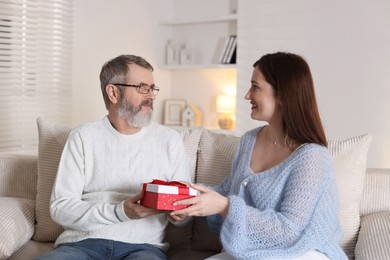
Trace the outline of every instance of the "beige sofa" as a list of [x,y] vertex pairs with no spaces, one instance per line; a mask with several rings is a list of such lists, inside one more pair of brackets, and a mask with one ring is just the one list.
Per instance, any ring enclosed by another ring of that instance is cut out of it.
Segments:
[[[71,129],[42,119],[38,119],[39,151],[37,156],[17,155],[0,155],[0,259],[31,259],[53,247],[53,242],[63,229],[51,221],[48,208],[50,194],[62,148]],[[341,243],[346,253],[352,258],[369,260],[390,260],[390,169],[366,169],[367,152],[371,141],[371,135],[362,135],[339,141],[329,141],[329,150],[332,155],[337,177],[341,207],[340,217],[344,232],[344,237]],[[192,128],[179,131],[185,144],[192,174],[193,181],[211,185],[219,183],[229,172],[231,163],[238,141],[237,137],[200,128]],[[217,235],[209,231],[202,218],[197,218],[183,227],[168,226],[166,239],[171,244],[168,253],[170,259],[202,259],[219,252],[222,248]]]

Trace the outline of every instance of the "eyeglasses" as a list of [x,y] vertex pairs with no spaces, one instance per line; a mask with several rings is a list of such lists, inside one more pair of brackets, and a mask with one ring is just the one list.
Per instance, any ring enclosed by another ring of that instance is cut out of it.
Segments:
[[153,86],[150,86],[146,84],[132,85],[134,84],[126,84],[114,83],[116,84],[111,84],[116,86],[131,87],[135,87],[138,93],[145,94],[149,94],[150,90],[156,96],[159,92],[160,89],[156,86],[152,85]]

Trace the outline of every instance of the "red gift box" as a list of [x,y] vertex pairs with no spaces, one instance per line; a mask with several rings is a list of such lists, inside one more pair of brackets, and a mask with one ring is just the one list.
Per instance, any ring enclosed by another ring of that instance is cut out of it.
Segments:
[[140,204],[146,207],[154,208],[160,210],[176,210],[185,208],[191,205],[180,205],[174,206],[172,205],[175,201],[193,197],[197,195],[197,191],[195,189],[187,187],[185,184],[178,182],[167,182],[160,180],[154,180],[150,183],[144,183],[143,186],[144,196],[141,201]]

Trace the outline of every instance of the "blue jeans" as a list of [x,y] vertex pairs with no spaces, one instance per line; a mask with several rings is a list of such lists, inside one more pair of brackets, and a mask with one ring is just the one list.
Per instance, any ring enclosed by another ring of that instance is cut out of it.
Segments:
[[152,245],[148,244],[132,244],[109,240],[101,239],[87,239],[73,243],[66,243],[58,245],[55,249],[39,257],[35,258],[35,260],[97,260],[112,260],[116,259],[125,260],[166,260],[168,259],[163,250]]

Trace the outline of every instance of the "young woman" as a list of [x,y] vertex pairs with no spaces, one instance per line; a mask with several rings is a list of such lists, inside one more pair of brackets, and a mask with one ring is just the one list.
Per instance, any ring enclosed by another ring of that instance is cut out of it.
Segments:
[[232,167],[231,174],[220,185],[211,188],[190,184],[202,193],[199,196],[178,202],[176,204],[194,204],[188,208],[172,212],[173,216],[206,216],[210,228],[219,232],[225,252],[218,259],[328,259],[348,259],[339,245],[342,235],[339,220],[339,208],[337,187],[331,158],[328,152],[326,138],[318,111],[313,82],[309,66],[303,58],[295,54],[278,52],[264,56],[254,63],[250,87],[245,97],[251,104],[251,119],[268,122],[268,125],[251,130],[242,136]]

